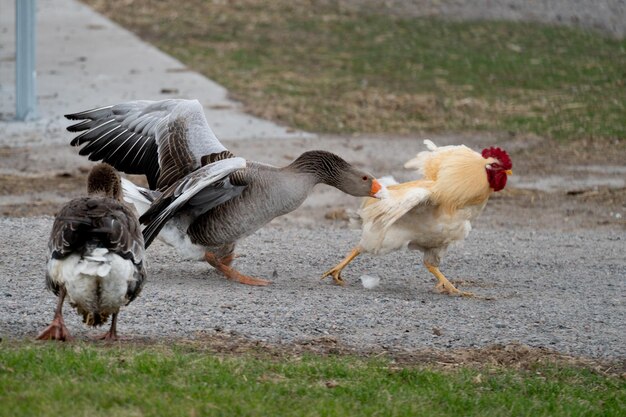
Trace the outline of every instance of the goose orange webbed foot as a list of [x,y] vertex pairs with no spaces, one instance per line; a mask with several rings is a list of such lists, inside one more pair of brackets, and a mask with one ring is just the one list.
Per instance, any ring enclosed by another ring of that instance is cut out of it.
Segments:
[[102,334],[97,336],[93,337],[93,340],[108,342],[127,341],[132,339],[131,337],[125,336],[120,336],[115,332],[108,331],[108,332]]
[[63,321],[62,317],[57,317],[53,319],[50,325],[39,334],[36,339],[39,340],[49,340],[70,341],[74,339],[69,332]]
[[207,252],[206,251],[205,258],[209,264],[228,279],[247,285],[256,286],[266,286],[272,283],[271,281],[242,274],[230,266],[234,257],[233,255],[229,255],[223,258],[218,259],[213,253]]
[[226,266],[231,267],[232,263],[236,257],[236,255],[232,253],[219,259],[219,262]]
[[118,335],[109,331],[101,335],[94,337],[94,340],[101,340],[107,342],[112,342],[117,341],[125,339],[118,336]]
[[95,337],[96,340],[102,340],[106,342],[112,342],[126,339],[118,337],[116,329],[117,319],[117,317],[118,313],[114,313],[112,316],[112,320],[111,325],[109,331],[99,336]]

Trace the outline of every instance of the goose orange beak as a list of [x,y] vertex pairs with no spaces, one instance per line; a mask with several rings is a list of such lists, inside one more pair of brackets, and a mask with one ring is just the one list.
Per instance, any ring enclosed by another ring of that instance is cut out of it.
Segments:
[[376,195],[382,188],[381,184],[375,179],[373,179],[372,182],[372,184],[370,192],[370,196],[375,197],[376,197]]

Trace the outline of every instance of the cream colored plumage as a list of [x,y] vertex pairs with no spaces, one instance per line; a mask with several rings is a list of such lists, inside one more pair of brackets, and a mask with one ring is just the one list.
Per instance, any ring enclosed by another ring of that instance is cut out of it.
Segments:
[[383,199],[365,199],[359,213],[362,221],[362,236],[359,245],[339,264],[325,273],[323,277],[332,276],[336,283],[343,284],[341,270],[362,252],[380,255],[406,247],[424,252],[424,264],[438,280],[437,290],[454,295],[470,295],[455,288],[438,269],[441,259],[450,245],[466,238],[471,229],[471,221],[482,212],[491,193],[504,187],[507,175],[511,173],[511,163],[507,153],[498,148],[488,148],[481,154],[463,145],[438,147],[432,141],[424,141],[428,149],[406,163],[405,168],[414,169],[423,177],[419,180],[387,186],[387,197]]

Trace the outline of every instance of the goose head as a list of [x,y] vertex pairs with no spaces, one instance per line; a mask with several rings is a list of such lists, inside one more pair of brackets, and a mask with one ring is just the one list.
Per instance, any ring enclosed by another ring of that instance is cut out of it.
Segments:
[[117,171],[110,165],[106,163],[99,163],[93,167],[88,176],[87,183],[88,195],[101,195],[121,201],[122,197],[122,190],[120,177]]
[[348,194],[359,197],[378,197],[378,193],[382,190],[381,184],[368,172],[356,168],[337,155],[326,151],[315,150],[304,153],[293,162],[290,167],[300,172],[314,175],[318,181],[334,187]]

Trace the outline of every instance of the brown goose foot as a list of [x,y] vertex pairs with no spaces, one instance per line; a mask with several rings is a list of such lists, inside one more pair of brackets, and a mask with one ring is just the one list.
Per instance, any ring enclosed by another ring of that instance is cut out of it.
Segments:
[[230,266],[235,256],[231,254],[219,259],[212,253],[206,251],[205,258],[208,263],[228,279],[247,285],[258,286],[265,286],[270,285],[271,281],[244,275],[239,272]]
[[64,323],[62,316],[56,316],[53,320],[50,325],[39,334],[36,339],[39,340],[50,340],[69,341],[74,340]]
[[121,339],[116,335],[118,334],[113,334],[109,331],[101,335],[94,337],[95,340],[102,340],[106,342],[108,342],[117,341]]
[[64,286],[59,289],[57,304],[53,319],[50,325],[39,334],[36,339],[39,340],[50,340],[69,341],[73,339],[64,323],[62,312],[63,303],[66,295],[66,290]]
[[117,313],[112,314],[112,320],[111,325],[109,331],[95,338],[97,340],[103,340],[107,342],[111,342],[121,340],[118,336],[116,331]]
[[220,262],[224,265],[230,267],[236,256],[234,256],[236,255],[232,253],[219,259]]

